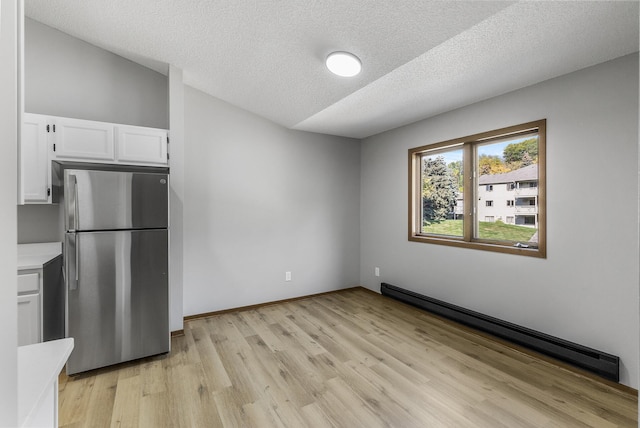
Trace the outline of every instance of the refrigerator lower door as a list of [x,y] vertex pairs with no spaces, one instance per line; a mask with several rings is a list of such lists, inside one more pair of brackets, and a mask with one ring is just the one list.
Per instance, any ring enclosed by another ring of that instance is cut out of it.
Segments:
[[65,240],[67,295],[67,311],[66,336],[75,338],[75,347],[67,363],[67,374],[73,374],[109,365],[169,351],[170,339],[168,315],[168,230],[145,230],[141,231],[115,231],[68,233]]

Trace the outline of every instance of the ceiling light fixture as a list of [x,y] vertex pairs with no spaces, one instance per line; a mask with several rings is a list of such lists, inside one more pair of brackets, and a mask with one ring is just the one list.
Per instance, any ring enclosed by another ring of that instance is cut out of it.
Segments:
[[348,52],[333,52],[326,57],[326,67],[333,73],[339,76],[346,77],[353,77],[360,73],[362,66],[358,57]]

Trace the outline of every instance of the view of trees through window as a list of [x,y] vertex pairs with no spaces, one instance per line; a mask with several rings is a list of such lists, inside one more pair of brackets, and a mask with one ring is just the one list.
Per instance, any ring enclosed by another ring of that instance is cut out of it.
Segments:
[[[523,247],[537,248],[538,210],[538,135],[532,135],[475,144],[473,158],[476,175],[475,180],[473,237],[485,241],[507,241]],[[462,237],[464,233],[464,219],[469,217],[464,215],[463,191],[464,187],[463,149],[459,145],[456,148],[424,152],[421,157],[422,215],[421,233],[453,237]]]
[[462,149],[457,149],[431,155],[422,156],[422,217],[423,221],[422,232],[452,236],[462,236],[463,232],[462,225],[463,219],[456,220],[456,207],[463,208],[457,200],[463,189],[463,172]]

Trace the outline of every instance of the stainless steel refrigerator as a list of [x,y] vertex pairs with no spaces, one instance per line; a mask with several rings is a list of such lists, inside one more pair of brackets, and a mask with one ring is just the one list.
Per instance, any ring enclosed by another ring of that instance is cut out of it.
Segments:
[[75,347],[66,365],[68,375],[169,351],[170,341],[168,312],[168,168],[117,168],[110,166],[59,163],[54,166],[54,173],[62,183],[62,188],[54,189],[64,200],[65,239],[64,254],[66,293],[66,336],[75,338]]

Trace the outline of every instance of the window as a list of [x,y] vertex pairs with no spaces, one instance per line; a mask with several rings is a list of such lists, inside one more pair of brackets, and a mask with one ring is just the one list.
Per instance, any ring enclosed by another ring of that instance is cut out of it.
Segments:
[[[545,155],[546,131],[546,119],[470,136],[409,149],[409,241],[454,246],[546,258]],[[493,192],[490,200],[485,198],[486,192]]]

